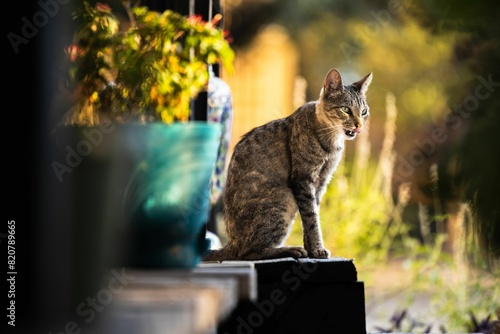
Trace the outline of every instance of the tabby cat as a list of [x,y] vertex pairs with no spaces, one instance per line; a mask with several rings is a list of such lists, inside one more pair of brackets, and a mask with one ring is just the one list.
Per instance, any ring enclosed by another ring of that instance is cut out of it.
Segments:
[[[361,132],[369,116],[369,109],[366,99],[366,92],[372,80],[372,72],[352,85],[344,86],[341,75],[337,69],[331,69],[326,76],[318,100],[304,104],[288,117],[272,121],[256,128],[245,134],[235,147],[229,166],[226,184],[223,195],[224,217],[228,239],[228,243],[222,249],[214,250],[203,259],[207,261],[238,260],[254,260],[290,257],[328,258],[330,253],[323,244],[319,218],[319,207],[321,198],[342,156],[345,140],[352,140]],[[303,247],[287,247],[283,246],[298,211],[300,212],[303,228]]]

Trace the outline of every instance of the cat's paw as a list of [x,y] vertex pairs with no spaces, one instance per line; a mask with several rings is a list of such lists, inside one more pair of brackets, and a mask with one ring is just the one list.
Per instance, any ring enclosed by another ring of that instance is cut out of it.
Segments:
[[310,258],[325,259],[330,257],[330,251],[324,248],[317,248],[315,249],[307,252]]
[[302,247],[285,247],[281,248],[284,251],[283,256],[284,257],[292,257],[296,259],[299,258],[304,258],[308,257],[308,252]]

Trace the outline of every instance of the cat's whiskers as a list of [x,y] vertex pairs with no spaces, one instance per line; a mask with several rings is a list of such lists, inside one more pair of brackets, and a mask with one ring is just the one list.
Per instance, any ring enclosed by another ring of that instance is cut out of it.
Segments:
[[333,126],[328,126],[317,130],[317,132],[326,132],[330,130],[336,129],[340,129],[340,126],[336,125],[331,125]]
[[334,126],[330,126],[322,128],[317,131],[320,139],[334,137],[337,133],[341,131],[341,128],[337,125],[332,125]]

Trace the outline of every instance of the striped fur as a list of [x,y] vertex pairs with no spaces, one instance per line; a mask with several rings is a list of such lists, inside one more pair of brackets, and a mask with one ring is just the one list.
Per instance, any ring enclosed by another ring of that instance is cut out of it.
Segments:
[[[345,140],[354,138],[361,130],[368,118],[369,113],[365,95],[372,78],[371,73],[359,81],[348,86],[343,85],[340,73],[335,69],[331,69],[327,75],[318,100],[305,104],[288,117],[273,121],[256,128],[245,134],[236,146],[230,162],[223,198],[225,224],[229,242],[220,250],[214,250],[203,260],[208,261],[237,260],[254,260],[287,257],[328,258],[330,254],[323,244],[319,219],[319,207],[321,198],[342,156]],[[283,247],[297,213],[300,213],[303,226],[303,235],[304,247]]]

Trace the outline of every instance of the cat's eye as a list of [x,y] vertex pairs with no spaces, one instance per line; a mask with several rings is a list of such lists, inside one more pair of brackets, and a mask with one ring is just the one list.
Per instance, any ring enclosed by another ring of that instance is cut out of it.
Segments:
[[342,109],[340,110],[348,114],[351,114],[351,111],[349,107],[343,106],[339,108]]
[[363,116],[367,115],[368,112],[367,109],[363,109],[362,113],[362,117]]

